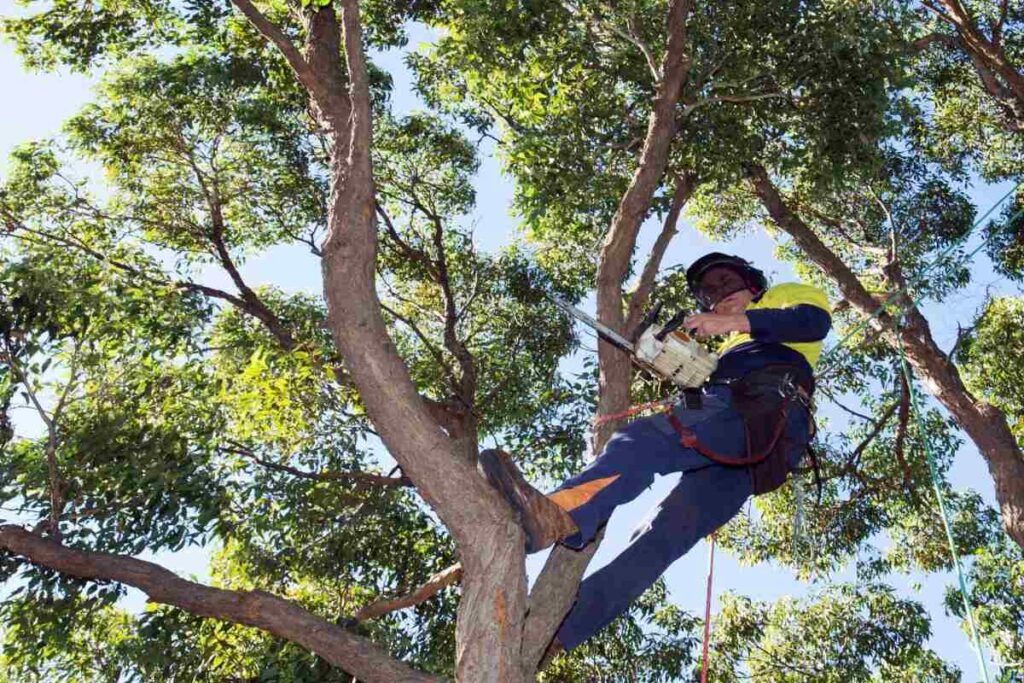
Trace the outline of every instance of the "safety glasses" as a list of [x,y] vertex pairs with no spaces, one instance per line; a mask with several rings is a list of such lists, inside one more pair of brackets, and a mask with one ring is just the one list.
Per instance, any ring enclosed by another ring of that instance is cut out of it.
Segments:
[[726,297],[736,292],[747,288],[747,282],[743,276],[729,267],[722,266],[712,268],[706,273],[701,278],[695,294],[699,305],[705,310],[711,311],[717,303]]

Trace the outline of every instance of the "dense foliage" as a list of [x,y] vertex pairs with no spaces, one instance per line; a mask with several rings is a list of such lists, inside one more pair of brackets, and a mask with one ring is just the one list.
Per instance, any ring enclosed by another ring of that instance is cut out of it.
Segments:
[[[326,301],[319,293],[247,282],[246,264],[256,258],[287,259],[287,270],[318,269],[333,181],[327,132],[282,58],[228,2],[35,1],[0,25],[30,69],[67,67],[100,76],[96,94],[53,140],[26,141],[11,157],[0,188],[0,499],[5,516],[73,547],[129,555],[169,553],[194,545],[212,552],[208,584],[285,595],[330,622],[346,625],[418,668],[447,676],[453,673],[459,588],[452,586],[410,609],[356,624],[352,615],[379,598],[405,594],[459,559],[453,539],[387,453],[327,329]],[[894,574],[930,576],[951,566],[922,447],[929,440],[945,477],[965,439],[943,412],[929,405],[918,427],[893,346],[857,327],[862,318],[826,273],[780,232],[749,183],[752,168],[766,168],[800,217],[881,302],[898,286],[913,300],[948,302],[974,284],[965,255],[977,217],[969,182],[1021,180],[1020,137],[1008,100],[994,100],[953,38],[917,44],[946,25],[913,2],[735,1],[697,5],[688,20],[688,67],[666,170],[647,214],[664,219],[681,177],[697,184],[685,214],[701,232],[725,242],[764,229],[800,277],[823,286],[837,303],[833,323],[848,345],[824,359],[820,374],[822,489],[816,498],[809,475],[759,500],[720,534],[721,545],[747,563],[775,562],[805,579],[828,580],[854,564],[865,583],[842,584],[771,604],[730,595],[716,618],[711,681],[953,681],[960,673],[928,647],[929,616],[918,602],[885,585]],[[470,460],[482,444],[509,447],[535,482],[554,483],[584,465],[598,375],[549,297],[554,292],[580,301],[593,289],[600,247],[641,153],[665,42],[665,1],[500,3],[462,0],[397,3],[367,0],[361,4],[368,53],[402,49],[425,109],[407,115],[392,110],[393,74],[371,67],[379,254],[375,264],[381,308],[417,389]],[[343,681],[352,677],[292,642],[166,607],[126,611],[122,584],[78,580],[6,553],[0,681]],[[600,637],[553,663],[547,680],[686,680],[696,675],[701,620],[678,609],[660,582]],[[997,513],[982,496],[944,479],[958,549],[970,562],[981,633],[1005,662],[1023,661],[1020,549],[1003,537]],[[1021,299],[993,296],[955,350],[970,391],[1004,411],[1018,440],[1023,429]],[[488,252],[473,241],[474,177],[487,149],[493,149],[513,185],[520,236]],[[1021,279],[1020,196],[980,230],[997,271]],[[1024,7],[976,2],[980,25],[999,25],[1011,63],[1019,55]],[[272,0],[258,4],[292,38],[304,36],[304,18],[331,0]],[[679,270],[665,270],[653,297],[674,308],[686,304]],[[415,22],[435,30],[433,44],[409,50],[406,30]],[[632,388],[637,401],[668,391],[640,375]],[[962,604],[950,597],[950,613],[964,619]]]

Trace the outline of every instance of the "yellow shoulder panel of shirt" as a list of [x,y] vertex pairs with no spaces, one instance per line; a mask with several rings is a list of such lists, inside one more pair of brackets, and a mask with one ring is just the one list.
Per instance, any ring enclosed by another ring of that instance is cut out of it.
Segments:
[[831,307],[825,292],[819,288],[814,286],[800,283],[781,283],[768,289],[759,301],[751,304],[747,309],[774,308],[787,308],[805,304],[813,305],[822,309],[831,314]]
[[[807,304],[821,308],[831,315],[831,307],[825,292],[817,287],[800,283],[781,283],[768,289],[759,301],[748,306],[747,310],[768,308],[781,309]],[[788,342],[784,345],[802,354],[813,368],[817,364],[823,344],[822,340],[812,342]],[[735,347],[752,340],[751,334],[734,332],[721,344],[718,350],[720,355]]]

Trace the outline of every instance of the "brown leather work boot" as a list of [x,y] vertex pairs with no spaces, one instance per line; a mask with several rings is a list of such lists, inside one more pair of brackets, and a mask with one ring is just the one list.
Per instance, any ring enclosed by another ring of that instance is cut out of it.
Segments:
[[499,450],[489,449],[481,452],[479,458],[479,468],[490,484],[500,491],[519,516],[520,523],[526,533],[528,553],[540,551],[577,532],[578,528],[568,513],[527,482],[512,461],[508,454]]

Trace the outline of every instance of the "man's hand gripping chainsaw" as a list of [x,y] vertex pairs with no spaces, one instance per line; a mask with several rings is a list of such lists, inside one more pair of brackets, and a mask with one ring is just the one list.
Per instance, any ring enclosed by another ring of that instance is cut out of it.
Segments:
[[636,363],[656,376],[669,381],[682,388],[695,388],[703,385],[717,366],[718,358],[716,354],[708,352],[694,339],[678,328],[686,316],[681,312],[659,328],[653,324],[660,309],[660,304],[647,315],[638,329],[638,337],[635,343],[631,342],[562,299],[555,297],[554,301],[559,308],[596,330],[604,339],[629,352]]

